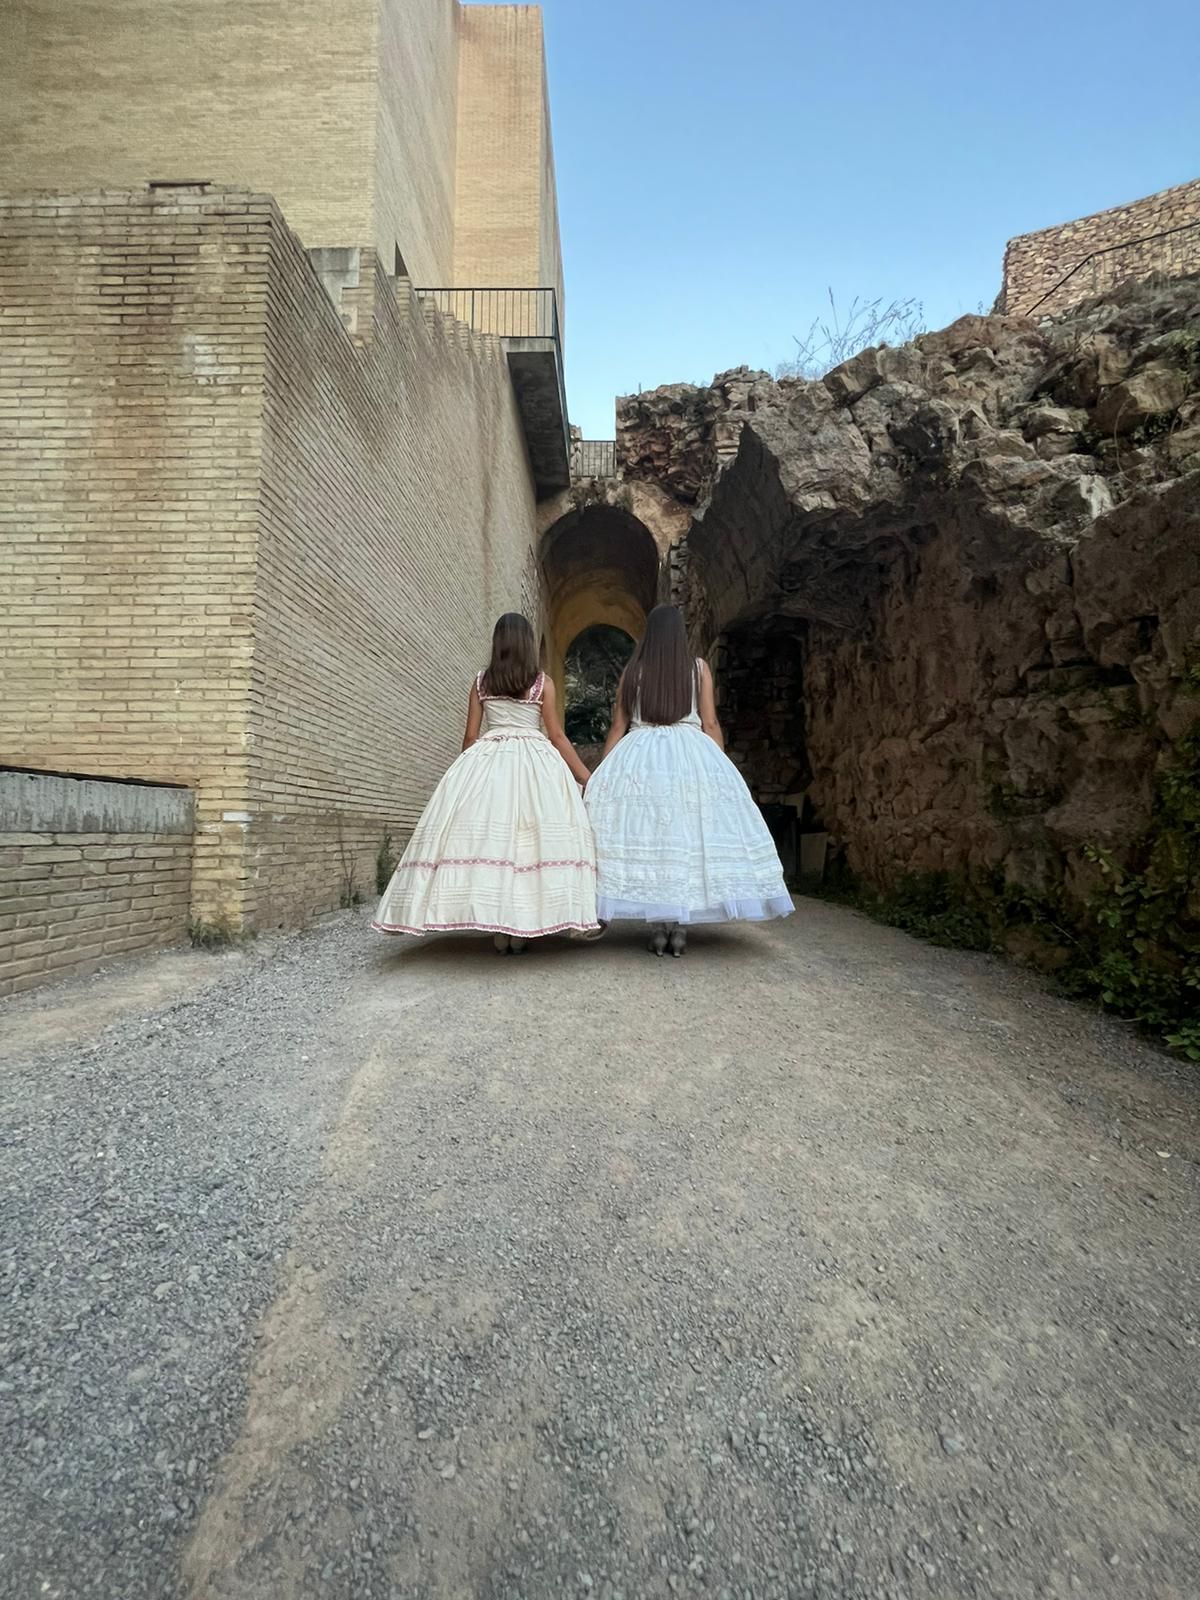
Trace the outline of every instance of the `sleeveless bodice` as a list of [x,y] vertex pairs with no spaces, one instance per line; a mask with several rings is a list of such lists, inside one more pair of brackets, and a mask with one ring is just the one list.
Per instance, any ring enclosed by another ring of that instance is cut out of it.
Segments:
[[482,673],[477,679],[477,687],[482,702],[484,715],[481,737],[505,734],[514,735],[544,736],[541,709],[544,674],[539,674],[525,698],[493,697],[484,694],[482,686]]
[[[700,729],[702,725],[698,709],[698,688],[700,661],[697,657],[694,667],[693,675],[691,708],[688,714],[670,726],[692,726]],[[665,726],[645,722],[640,718],[640,702],[635,708],[630,727],[636,729]]]

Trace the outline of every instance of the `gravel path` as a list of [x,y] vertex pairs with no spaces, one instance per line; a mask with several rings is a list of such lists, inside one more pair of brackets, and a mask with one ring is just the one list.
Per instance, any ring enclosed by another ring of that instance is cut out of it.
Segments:
[[509,960],[470,940],[378,942],[358,916],[233,957],[170,954],[0,1008],[5,1176],[0,1251],[0,1596],[107,1600],[458,1597],[816,1597],[867,1600],[1195,1597],[1200,1566],[1200,1166],[1200,1076],[991,959],[930,949],[841,909],[807,901],[786,925],[698,933],[684,962],[653,961],[630,931],[591,948],[556,941]]

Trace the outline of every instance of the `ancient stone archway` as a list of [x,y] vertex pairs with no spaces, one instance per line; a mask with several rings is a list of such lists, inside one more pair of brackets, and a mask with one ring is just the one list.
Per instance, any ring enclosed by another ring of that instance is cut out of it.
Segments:
[[647,526],[629,511],[611,504],[594,504],[570,509],[545,532],[540,549],[548,594],[547,667],[563,694],[566,654],[573,641],[588,628],[601,623],[619,629],[635,640],[641,637],[646,615],[659,598],[660,551]]

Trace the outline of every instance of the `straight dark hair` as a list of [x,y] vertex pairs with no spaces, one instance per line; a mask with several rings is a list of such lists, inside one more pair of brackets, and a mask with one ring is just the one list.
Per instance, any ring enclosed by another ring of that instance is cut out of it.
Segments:
[[497,697],[522,698],[532,686],[539,672],[537,645],[532,627],[524,615],[517,613],[506,613],[500,617],[494,627],[490,662],[484,673],[482,688],[485,694]]
[[650,612],[643,635],[627,665],[620,687],[620,705],[630,720],[636,715],[644,722],[657,725],[671,725],[685,718],[693,708],[693,697],[697,689],[697,668],[690,652],[682,614],[674,605],[659,605]]

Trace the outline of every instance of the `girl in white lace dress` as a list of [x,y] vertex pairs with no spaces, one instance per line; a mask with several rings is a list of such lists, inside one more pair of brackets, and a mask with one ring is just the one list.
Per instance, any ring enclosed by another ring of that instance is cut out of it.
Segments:
[[598,933],[595,898],[596,867],[592,832],[579,788],[590,775],[567,739],[557,713],[553,684],[538,669],[534,633],[525,617],[510,612],[496,622],[490,664],[471,685],[463,750],[439,783],[382,898],[373,926],[390,935],[472,930],[492,933],[498,951],[518,951],[528,939],[559,933]]
[[623,675],[602,759],[587,788],[587,806],[596,838],[598,866],[597,913],[601,920],[637,919],[654,924],[649,947],[657,954],[683,955],[688,924],[765,919],[787,915],[794,909],[770,833],[740,774],[725,754],[708,664],[690,657],[682,615],[674,606],[657,606],[650,614],[644,634]]

